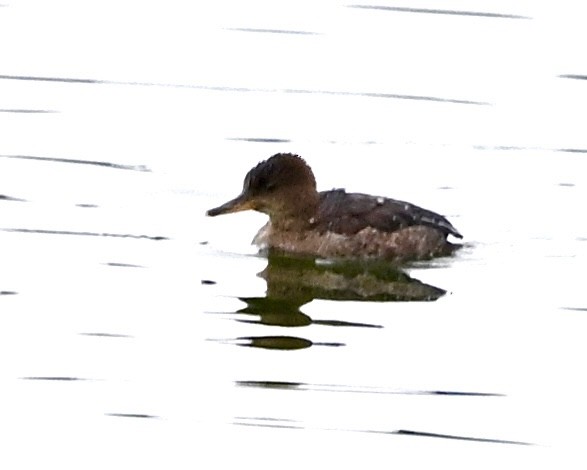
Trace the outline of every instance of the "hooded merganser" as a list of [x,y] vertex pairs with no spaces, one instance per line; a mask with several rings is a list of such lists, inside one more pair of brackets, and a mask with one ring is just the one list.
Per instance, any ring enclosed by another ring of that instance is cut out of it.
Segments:
[[248,172],[244,180],[242,193],[234,199],[220,206],[207,211],[207,216],[212,216],[252,209],[269,215],[269,221],[254,238],[253,243],[261,247],[291,253],[329,258],[375,258],[393,260],[423,259],[451,254],[459,246],[448,242],[447,237],[451,235],[458,238],[463,237],[445,217],[407,202],[359,193],[348,193],[343,189],[318,192],[313,172],[301,157],[287,153],[279,153],[260,163]]

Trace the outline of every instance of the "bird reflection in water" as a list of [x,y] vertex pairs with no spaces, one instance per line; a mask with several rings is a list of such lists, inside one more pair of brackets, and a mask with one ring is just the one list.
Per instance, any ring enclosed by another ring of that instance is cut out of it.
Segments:
[[[235,313],[244,315],[236,321],[283,327],[296,327],[314,325],[346,327],[380,328],[380,325],[365,323],[336,320],[314,320],[300,310],[302,306],[315,299],[381,302],[404,301],[433,301],[444,295],[446,291],[419,281],[411,277],[397,267],[388,263],[347,261],[328,262],[309,258],[293,257],[275,253],[268,253],[268,266],[258,275],[267,282],[266,297],[245,297],[239,298],[248,305]],[[294,336],[285,335],[240,337],[234,343],[244,346],[272,349],[291,350],[308,348],[315,345],[330,346],[343,346],[343,343],[321,343]]]

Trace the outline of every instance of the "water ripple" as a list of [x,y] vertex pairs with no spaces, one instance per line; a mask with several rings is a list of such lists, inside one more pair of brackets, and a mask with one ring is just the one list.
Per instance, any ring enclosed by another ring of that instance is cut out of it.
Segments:
[[0,231],[18,233],[42,234],[55,235],[64,235],[87,236],[106,237],[123,238],[146,239],[156,241],[169,240],[169,238],[162,236],[139,235],[131,234],[124,234],[101,232],[103,233],[93,232],[72,231],[60,230],[36,229],[14,228],[0,228]]
[[115,333],[97,332],[83,332],[78,334],[85,336],[96,337],[117,338],[132,338],[132,336],[124,334]]
[[275,381],[243,380],[234,382],[236,386],[245,387],[261,388],[282,389],[305,391],[317,391],[347,393],[399,395],[420,395],[443,396],[480,397],[504,397],[505,395],[499,393],[489,392],[475,392],[461,391],[439,390],[414,390],[394,389],[378,387],[359,386],[355,386],[335,384],[316,384],[297,382]]
[[301,35],[316,35],[321,34],[316,32],[293,30],[267,29],[261,28],[253,28],[237,27],[232,28],[226,28],[227,30],[243,32],[260,33],[278,34]]
[[119,164],[110,162],[63,158],[34,156],[30,155],[0,155],[0,158],[19,159],[63,163],[81,164],[105,167],[116,169],[129,170],[145,172],[150,172],[151,170],[147,167],[143,165],[131,165]]
[[66,382],[77,381],[84,381],[89,379],[71,376],[27,376],[25,377],[21,377],[22,380],[48,381],[62,381]]
[[[398,430],[396,431],[388,432],[391,434],[423,437],[447,439],[479,442],[503,444],[522,445],[534,445],[528,442],[498,439],[484,438],[465,436],[444,434],[425,432],[406,430]],[[363,431],[366,432],[370,432],[381,433],[381,431]]]
[[114,417],[131,418],[151,419],[155,419],[159,418],[159,417],[155,415],[136,413],[105,413],[106,416]]
[[0,200],[10,201],[17,202],[26,202],[26,200],[19,198],[14,197],[2,194],[0,194]]
[[83,84],[120,85],[186,88],[210,91],[237,92],[275,93],[298,94],[318,94],[340,96],[356,96],[374,98],[399,99],[426,101],[457,104],[478,105],[489,105],[491,103],[469,100],[420,95],[409,95],[389,93],[344,91],[300,89],[285,89],[238,87],[203,85],[181,84],[171,84],[152,82],[103,80],[56,77],[29,76],[9,75],[0,75],[0,79],[13,80],[36,81],[70,83]]
[[514,19],[523,19],[527,20],[532,18],[520,15],[485,12],[454,10],[431,9],[421,8],[401,7],[370,5],[348,5],[349,8],[365,9],[372,10],[392,11],[396,12],[417,13],[447,15],[493,18]]
[[563,78],[581,80],[587,80],[587,75],[575,74],[563,74],[559,75],[559,78]]
[[229,137],[225,140],[235,141],[239,141],[259,143],[288,143],[292,141],[290,139],[276,138],[267,138],[247,137]]
[[418,437],[422,437],[473,442],[497,444],[520,445],[526,446],[535,445],[529,442],[518,441],[495,438],[489,438],[449,434],[408,430],[406,429],[392,430],[349,428],[323,427],[321,426],[308,426],[303,423],[286,419],[282,419],[258,417],[235,417],[232,425],[245,426],[250,426],[266,428],[295,429],[305,430],[309,429],[327,431],[339,431],[359,433],[377,434]]
[[58,111],[53,110],[31,109],[0,109],[0,113],[6,113],[27,114],[41,114],[58,113]]

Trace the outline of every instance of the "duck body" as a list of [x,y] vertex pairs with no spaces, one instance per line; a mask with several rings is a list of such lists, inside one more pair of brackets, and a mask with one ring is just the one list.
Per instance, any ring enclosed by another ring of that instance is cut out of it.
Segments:
[[211,216],[251,209],[268,214],[270,220],[259,232],[252,242],[261,248],[297,254],[331,258],[383,259],[403,261],[449,255],[459,246],[447,241],[449,235],[459,238],[463,237],[445,217],[407,202],[359,193],[348,193],[342,189],[317,192],[313,172],[299,156],[291,154],[277,154],[250,170],[245,179],[242,193],[236,198],[216,208],[209,210],[207,214]]

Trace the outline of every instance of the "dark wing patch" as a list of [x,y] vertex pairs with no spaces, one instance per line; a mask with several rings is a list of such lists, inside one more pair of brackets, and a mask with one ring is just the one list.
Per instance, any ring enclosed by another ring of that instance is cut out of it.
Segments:
[[371,227],[386,232],[393,232],[411,226],[421,225],[437,229],[447,236],[450,234],[461,239],[462,236],[445,217],[410,203],[382,197],[377,197],[359,193],[347,193],[342,189],[320,192],[321,200],[319,216],[317,222],[318,229],[343,234],[352,235],[367,227]]

